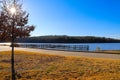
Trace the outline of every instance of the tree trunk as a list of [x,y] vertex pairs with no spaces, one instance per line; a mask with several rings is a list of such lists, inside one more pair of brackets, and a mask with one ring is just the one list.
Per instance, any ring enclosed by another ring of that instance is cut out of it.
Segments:
[[14,61],[14,26],[15,24],[13,19],[12,32],[12,39],[11,44],[12,50],[11,59],[11,63],[12,75],[12,80],[16,80],[15,74]]

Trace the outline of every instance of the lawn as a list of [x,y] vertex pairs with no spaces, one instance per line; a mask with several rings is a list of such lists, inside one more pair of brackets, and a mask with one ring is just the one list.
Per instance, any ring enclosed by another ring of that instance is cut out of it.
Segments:
[[[16,51],[15,54],[15,64],[16,74],[17,80],[120,80],[120,60],[108,59],[93,58],[83,57],[67,57],[54,55],[50,55],[39,53],[28,52],[22,51]],[[0,52],[0,80],[10,80],[11,76],[11,71],[10,56],[11,56],[9,51],[4,51],[6,52]]]

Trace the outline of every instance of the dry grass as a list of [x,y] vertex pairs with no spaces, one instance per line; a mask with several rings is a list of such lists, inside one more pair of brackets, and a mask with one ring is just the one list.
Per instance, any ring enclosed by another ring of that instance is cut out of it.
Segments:
[[107,50],[103,51],[103,52],[116,54],[120,54],[120,50]]
[[[91,58],[81,57],[67,57],[54,55],[40,54],[31,52],[17,51],[15,53],[15,62],[16,74],[17,80],[120,80],[120,60],[104,59]],[[11,71],[10,56],[11,56],[9,51],[5,51],[7,52],[0,52],[0,80],[10,80],[11,76]]]
[[102,50],[98,51],[89,51],[94,53],[98,53],[111,54],[116,54],[120,55],[120,50]]

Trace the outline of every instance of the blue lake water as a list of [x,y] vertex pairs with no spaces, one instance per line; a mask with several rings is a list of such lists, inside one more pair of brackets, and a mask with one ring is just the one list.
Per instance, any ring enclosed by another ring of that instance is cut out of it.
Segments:
[[[66,43],[68,44],[62,43],[20,43],[18,44],[27,45],[35,45],[48,44],[61,45],[72,45],[70,46],[75,45],[88,45],[89,47],[90,52],[91,51],[95,51],[98,46],[101,50],[120,50],[120,43],[82,43],[70,44]],[[11,44],[9,43],[0,43],[1,44]]]
[[102,50],[120,50],[120,43],[90,43],[86,44],[80,44],[83,45],[89,45],[90,51],[92,51],[96,50],[97,46],[98,47]]
[[90,52],[91,51],[95,51],[98,46],[101,50],[120,50],[120,43],[82,43],[70,44],[66,43],[68,44],[62,43],[19,43],[22,44],[29,44],[27,45],[33,44],[37,45],[44,44],[48,44],[61,45],[72,45],[70,46],[75,45],[88,45],[89,47]]

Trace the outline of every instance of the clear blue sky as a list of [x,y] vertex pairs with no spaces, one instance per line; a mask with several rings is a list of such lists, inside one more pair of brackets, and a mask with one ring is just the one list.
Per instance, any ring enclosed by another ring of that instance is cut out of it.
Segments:
[[51,35],[61,35],[80,36],[101,36],[106,37],[119,38],[120,40],[120,0],[23,0],[23,5],[25,10],[30,13],[29,20],[29,24],[34,24],[36,27],[35,31],[31,34],[32,36]]

